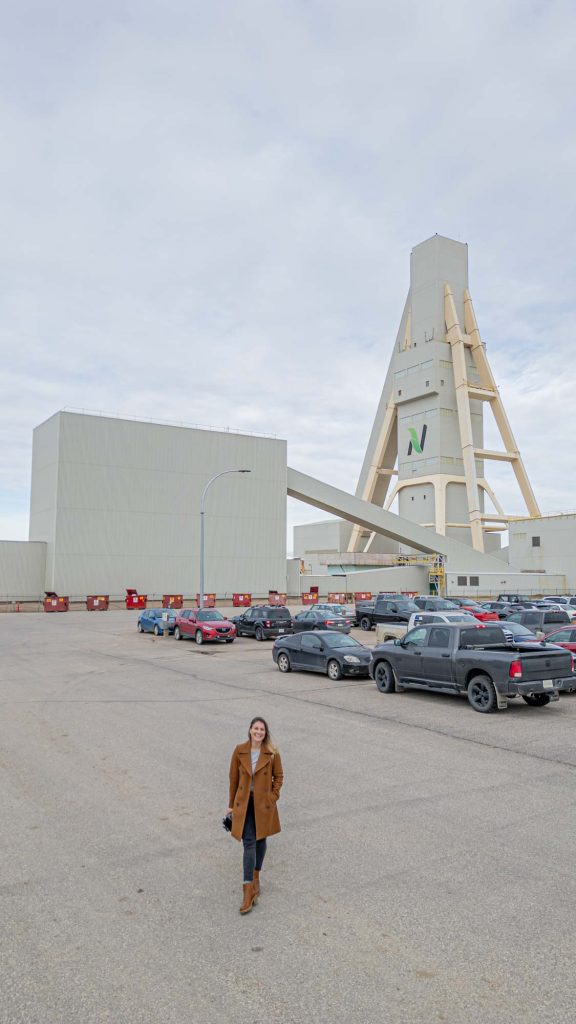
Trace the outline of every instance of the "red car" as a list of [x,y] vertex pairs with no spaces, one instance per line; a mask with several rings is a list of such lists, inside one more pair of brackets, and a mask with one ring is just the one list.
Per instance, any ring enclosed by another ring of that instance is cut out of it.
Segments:
[[212,609],[184,609],[179,611],[176,617],[174,629],[174,636],[178,641],[187,637],[194,638],[198,646],[208,641],[215,641],[232,643],[236,637],[236,628],[234,624],[223,616],[219,611]]
[[484,609],[479,603],[472,599],[457,597],[446,598],[463,610],[468,611],[475,616],[478,620],[484,622],[493,621],[500,622],[499,617],[497,613]]
[[557,629],[553,632],[545,636],[545,640],[563,647],[571,651],[576,653],[576,626],[568,625],[560,629]]

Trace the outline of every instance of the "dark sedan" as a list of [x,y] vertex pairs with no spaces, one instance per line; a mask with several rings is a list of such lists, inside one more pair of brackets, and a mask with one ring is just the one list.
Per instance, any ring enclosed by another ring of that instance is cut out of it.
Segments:
[[368,676],[371,653],[369,649],[351,637],[338,632],[322,631],[320,632],[306,632],[278,638],[273,645],[273,659],[282,673],[290,672],[293,668],[327,674],[330,679],[337,680],[345,676]]
[[341,614],[327,611],[315,607],[306,610],[300,613],[293,618],[292,624],[294,633],[298,632],[316,630],[336,630],[343,633],[349,633],[352,625],[350,618]]

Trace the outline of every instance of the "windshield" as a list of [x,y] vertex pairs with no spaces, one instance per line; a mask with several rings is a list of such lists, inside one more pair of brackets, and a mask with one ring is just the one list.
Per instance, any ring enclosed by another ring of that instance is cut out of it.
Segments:
[[414,601],[409,600],[407,601],[397,601],[397,606],[399,610],[404,611],[417,612],[421,610],[415,603]]
[[458,607],[453,602],[446,600],[438,599],[440,600],[436,600],[430,601],[430,610],[453,610]]
[[460,647],[470,646],[483,646],[505,644],[506,640],[501,627],[492,627],[484,628],[478,627],[473,629],[466,629],[462,631],[460,638]]
[[202,610],[197,613],[197,620],[202,622],[211,621],[223,621],[224,618],[220,612],[213,610]]
[[363,645],[348,635],[326,634],[323,639],[327,647],[362,647]]
[[290,619],[291,617],[290,613],[288,609],[284,607],[274,607],[265,609],[265,617],[269,619]]

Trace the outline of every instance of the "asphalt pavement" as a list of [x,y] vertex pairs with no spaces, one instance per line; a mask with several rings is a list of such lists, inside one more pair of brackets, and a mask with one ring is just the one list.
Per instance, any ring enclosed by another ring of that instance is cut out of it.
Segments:
[[[323,676],[293,672],[283,676],[272,663],[271,643],[242,638],[228,647],[138,635],[135,612],[0,615],[0,768],[1,858],[0,1021],[4,1024],[330,1024],[573,1024],[575,1017],[576,693],[540,710],[515,700],[504,713],[480,716],[462,698],[422,693],[380,694],[369,679],[330,681]],[[241,846],[222,830],[230,753],[256,714],[268,719],[286,769],[279,809],[283,831],[269,841],[259,905],[245,918],[237,913],[242,897]]]

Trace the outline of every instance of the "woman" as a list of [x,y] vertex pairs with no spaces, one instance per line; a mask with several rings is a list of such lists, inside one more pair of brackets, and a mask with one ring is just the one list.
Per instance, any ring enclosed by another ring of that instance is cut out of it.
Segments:
[[230,766],[230,788],[228,814],[232,814],[232,834],[238,841],[242,840],[244,848],[243,861],[244,876],[243,897],[240,913],[245,914],[251,911],[260,894],[260,873],[266,851],[266,837],[280,832],[281,828],[276,804],[283,781],[283,774],[280,754],[272,743],[266,721],[258,716],[250,723],[248,741],[237,746],[232,755]]

